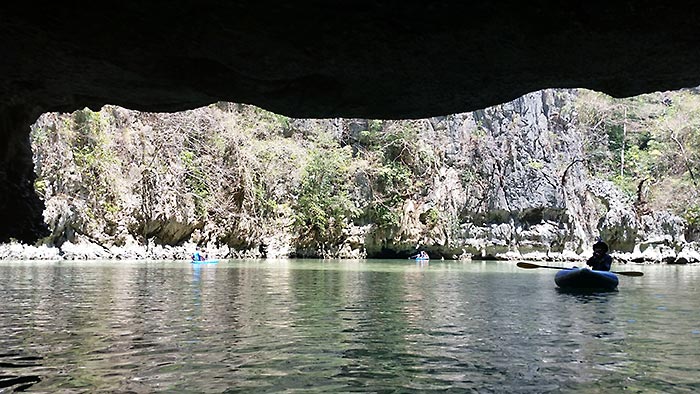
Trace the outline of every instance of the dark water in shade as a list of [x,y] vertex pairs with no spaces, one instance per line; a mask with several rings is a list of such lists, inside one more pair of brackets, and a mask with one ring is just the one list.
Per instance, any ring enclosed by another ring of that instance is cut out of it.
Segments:
[[619,292],[574,295],[556,290],[553,280],[554,270],[524,270],[506,262],[432,262],[422,266],[408,260],[328,261],[304,260],[275,261],[230,261],[196,267],[184,262],[0,262],[0,393],[18,391],[53,393],[99,392],[294,393],[360,392],[523,393],[700,393],[700,266],[616,266],[617,270],[644,270],[645,277],[620,277]]

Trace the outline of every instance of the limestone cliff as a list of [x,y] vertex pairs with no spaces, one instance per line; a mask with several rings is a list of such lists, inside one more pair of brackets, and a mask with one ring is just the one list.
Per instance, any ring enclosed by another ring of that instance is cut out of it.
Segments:
[[[59,248],[64,257],[126,258],[147,257],[178,258],[194,244],[204,245],[223,257],[299,256],[360,258],[409,256],[421,247],[437,258],[522,258],[577,259],[587,254],[594,239],[602,235],[623,258],[643,260],[697,261],[694,243],[685,237],[687,221],[662,210],[639,212],[630,198],[611,183],[593,176],[586,144],[589,138],[580,121],[576,103],[578,90],[545,90],[528,94],[511,102],[479,111],[418,120],[386,121],[359,119],[291,119],[249,106],[223,103],[176,114],[142,113],[108,105],[99,112],[84,110],[69,114],[44,114],[33,127],[32,136],[37,176],[36,187],[46,202],[45,219],[51,233],[42,243]],[[90,245],[90,252],[81,252],[75,245]]]

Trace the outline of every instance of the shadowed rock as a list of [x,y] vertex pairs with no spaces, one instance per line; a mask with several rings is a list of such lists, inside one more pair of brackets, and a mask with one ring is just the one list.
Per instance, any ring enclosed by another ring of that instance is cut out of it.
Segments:
[[266,1],[177,1],[165,3],[126,1],[103,8],[95,2],[73,5],[56,2],[36,7],[31,3],[11,2],[0,5],[0,124],[0,219],[4,220],[0,241],[14,237],[28,241],[41,235],[41,203],[32,194],[32,170],[27,138],[28,126],[43,111],[73,111],[87,106],[95,110],[108,103],[145,111],[180,111],[220,101],[249,103],[292,117],[416,118],[474,110],[510,100],[528,92],[551,87],[584,87],[620,96],[700,85],[699,16],[694,6],[648,1],[612,3],[595,1],[575,4],[546,1],[529,2],[511,1],[492,2],[312,1],[282,3]]

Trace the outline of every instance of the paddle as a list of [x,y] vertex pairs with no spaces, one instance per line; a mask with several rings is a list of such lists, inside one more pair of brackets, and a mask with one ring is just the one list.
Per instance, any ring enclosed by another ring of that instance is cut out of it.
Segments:
[[[518,262],[516,265],[521,268],[530,269],[541,268],[556,269],[560,270],[565,269],[569,269],[564,267],[545,266],[531,263],[523,262]],[[643,276],[644,274],[643,272],[635,271],[622,271],[624,272],[616,271],[609,271],[618,275],[631,276]]]

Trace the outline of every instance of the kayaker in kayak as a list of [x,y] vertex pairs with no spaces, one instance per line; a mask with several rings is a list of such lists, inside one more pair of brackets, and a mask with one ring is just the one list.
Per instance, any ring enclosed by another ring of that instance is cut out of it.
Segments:
[[612,262],[612,257],[607,253],[609,249],[608,245],[604,242],[600,240],[593,245],[593,256],[588,259],[586,263],[591,269],[601,271],[610,271]]
[[409,257],[409,259],[418,259],[425,260],[429,259],[429,255],[425,251],[421,251],[419,254]]
[[195,261],[203,261],[207,260],[208,257],[206,251],[200,252],[200,250],[198,249],[193,253],[192,258],[192,260]]
[[409,258],[409,259],[424,260],[428,260],[430,257],[426,251],[425,250],[421,250],[420,253],[417,254],[410,257]]

